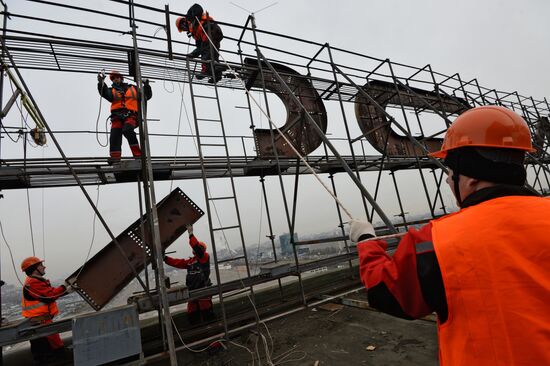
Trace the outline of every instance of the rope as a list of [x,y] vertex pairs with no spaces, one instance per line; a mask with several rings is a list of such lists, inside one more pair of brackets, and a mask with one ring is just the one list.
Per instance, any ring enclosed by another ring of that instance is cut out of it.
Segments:
[[199,23],[204,33],[207,37],[211,45],[218,53],[222,61],[235,78],[238,79],[247,94],[266,117],[271,125],[287,143],[293,151],[306,166],[318,181],[335,201],[342,209],[349,218],[350,220],[354,218],[343,204],[323,181],[302,155],[298,151],[282,131],[277,127],[268,114],[262,107],[261,105],[247,89],[245,83],[219,52],[219,51],[215,46],[213,42],[201,23]]
[[[96,121],[96,140],[101,147],[107,147],[109,143],[109,139],[107,136],[106,140],[106,142],[104,145],[99,139],[99,123],[101,112],[102,102],[103,98],[102,93],[100,93],[99,98],[99,104],[98,113]],[[105,84],[105,81],[103,77],[101,85],[101,91],[102,91]],[[108,116],[105,123],[105,133],[107,133],[107,121],[109,118]],[[105,69],[103,69],[99,72],[105,77]]]

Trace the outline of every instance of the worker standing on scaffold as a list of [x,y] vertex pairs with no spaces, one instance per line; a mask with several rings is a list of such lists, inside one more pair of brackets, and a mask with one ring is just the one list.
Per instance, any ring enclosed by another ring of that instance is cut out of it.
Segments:
[[[208,13],[203,11],[203,8],[198,4],[194,4],[189,9],[186,16],[176,18],[176,26],[179,32],[187,32],[188,37],[194,37],[196,44],[196,49],[186,56],[193,58],[200,57],[203,62],[201,68],[201,74],[197,75],[198,80],[209,76],[208,83],[216,83],[222,78],[222,71],[219,66],[215,66],[214,78],[212,78],[210,59],[219,62],[219,52],[221,41],[223,38],[223,33],[220,27]],[[209,37],[212,41],[213,47],[210,46]]]
[[[27,277],[24,284],[22,299],[22,317],[30,319],[32,323],[43,325],[52,323],[53,318],[58,314],[56,299],[73,291],[71,286],[67,284],[56,287],[52,287],[49,280],[44,278],[45,272],[45,267],[42,260],[34,256],[26,258],[22,261],[21,266],[22,271],[26,273]],[[31,350],[34,365],[41,365],[46,364],[64,356],[65,352],[65,348],[59,334],[52,334],[45,337],[30,340]]]
[[[187,229],[189,236],[189,243],[193,252],[193,257],[186,259],[180,259],[164,256],[164,262],[171,266],[182,269],[187,269],[186,281],[186,285],[190,291],[199,289],[207,286],[211,286],[210,275],[210,257],[206,250],[206,244],[198,240],[193,234],[193,226],[188,224]],[[195,300],[187,302],[187,312],[189,323],[193,325],[198,323],[202,320],[207,321],[214,319],[213,306],[211,296]]]
[[[140,97],[135,86],[123,82],[123,75],[117,71],[110,72],[110,79],[113,85],[109,88],[104,81],[105,77],[103,73],[98,73],[98,90],[101,96],[112,103],[111,108],[110,156],[109,161],[110,164],[120,161],[122,151],[122,135],[126,138],[129,144],[132,154],[136,158],[141,157],[141,151],[137,137],[134,130],[138,125],[138,114],[140,101]],[[152,97],[152,91],[148,80],[144,79],[144,93],[147,101]]]
[[350,239],[358,244],[361,278],[367,288],[370,305],[389,314],[407,319],[416,319],[435,312],[438,316],[439,358],[442,366],[493,365],[550,365],[550,266],[550,200],[542,197],[525,186],[526,174],[524,159],[527,152],[533,152],[529,127],[523,118],[509,109],[498,106],[481,106],[467,111],[457,117],[447,131],[441,150],[430,155],[443,159],[449,170],[447,181],[461,210],[431,221],[419,229],[410,229],[401,240],[392,257],[386,253],[387,244],[383,241],[364,241],[376,233],[368,221],[351,220]]

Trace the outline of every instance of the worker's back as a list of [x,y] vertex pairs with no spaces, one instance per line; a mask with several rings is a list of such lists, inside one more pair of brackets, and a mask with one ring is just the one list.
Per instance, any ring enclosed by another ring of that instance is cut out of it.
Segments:
[[550,203],[550,199],[528,196],[508,196],[489,200],[440,219],[433,221],[432,236],[445,288],[448,306],[448,320],[439,328],[441,365],[550,365],[550,310]]

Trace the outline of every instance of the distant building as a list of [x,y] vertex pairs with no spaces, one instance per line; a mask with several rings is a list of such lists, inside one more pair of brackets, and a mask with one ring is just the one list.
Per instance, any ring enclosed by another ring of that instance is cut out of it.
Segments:
[[[279,236],[279,240],[281,248],[281,252],[283,256],[289,256],[293,255],[293,249],[291,241],[291,237],[290,233],[286,233]],[[298,235],[294,233],[294,241],[298,241]]]

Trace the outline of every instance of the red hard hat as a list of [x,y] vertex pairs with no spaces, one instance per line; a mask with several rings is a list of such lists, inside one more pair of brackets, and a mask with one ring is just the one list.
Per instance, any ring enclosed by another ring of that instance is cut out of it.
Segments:
[[34,256],[33,256],[26,258],[22,261],[21,266],[21,268],[23,272],[30,267],[39,263],[41,263],[44,261],[39,258]]
[[118,71],[115,70],[111,71],[111,72],[109,76],[111,81],[113,81],[115,77],[118,77],[123,78],[123,75]]
[[431,156],[439,158],[445,158],[448,151],[468,146],[477,147],[502,148],[509,149],[522,150],[528,152],[534,152],[531,141],[531,137],[528,125],[524,119],[516,113],[509,109],[499,106],[490,105],[473,108],[461,114],[456,119],[448,129],[443,142],[441,150],[428,154]]
[[177,28],[180,33],[184,31],[188,31],[189,30],[186,17],[179,17],[176,19],[176,23],[175,23]]

